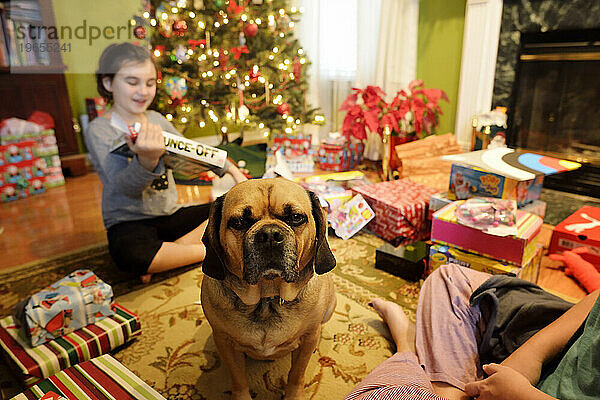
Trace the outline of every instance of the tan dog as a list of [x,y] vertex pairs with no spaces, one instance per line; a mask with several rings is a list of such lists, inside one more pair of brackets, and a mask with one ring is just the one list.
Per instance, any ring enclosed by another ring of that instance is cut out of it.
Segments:
[[292,361],[285,393],[285,399],[301,399],[303,395],[305,370],[311,356],[318,344],[322,324],[329,319],[335,308],[335,293],[330,275],[322,275],[335,268],[335,259],[328,245],[326,235],[326,220],[317,196],[293,182],[281,178],[244,181],[216,200],[211,209],[208,225],[203,240],[208,251],[202,267],[205,276],[202,283],[201,300],[205,315],[212,328],[215,342],[222,359],[228,368],[232,382],[232,399],[251,400],[245,368],[245,354],[257,360],[271,360],[292,353]]

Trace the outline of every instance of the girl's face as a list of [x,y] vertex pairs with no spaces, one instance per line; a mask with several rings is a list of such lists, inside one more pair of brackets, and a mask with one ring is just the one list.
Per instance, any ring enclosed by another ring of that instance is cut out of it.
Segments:
[[133,61],[125,62],[117,72],[112,80],[105,78],[103,82],[106,89],[112,92],[113,98],[113,107],[122,117],[127,118],[137,117],[142,114],[152,102],[156,92],[156,70],[153,63],[149,60],[143,62]]

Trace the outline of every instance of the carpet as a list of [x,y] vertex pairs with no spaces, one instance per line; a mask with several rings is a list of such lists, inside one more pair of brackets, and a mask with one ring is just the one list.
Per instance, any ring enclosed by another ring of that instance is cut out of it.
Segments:
[[[58,279],[74,269],[84,267],[94,270],[105,281],[112,284],[119,303],[139,315],[142,323],[143,334],[129,345],[115,354],[115,358],[169,399],[186,400],[209,399],[229,399],[230,382],[225,366],[221,363],[212,338],[212,332],[197,302],[203,274],[198,266],[179,271],[172,275],[157,276],[150,285],[142,285],[133,277],[127,277],[117,274],[104,244],[32,266],[27,270],[15,270],[11,275],[0,274],[1,314],[8,314],[21,298]],[[337,294],[337,307],[331,320],[324,325],[319,346],[311,360],[306,373],[306,399],[341,399],[376,366],[394,353],[387,329],[375,312],[366,303],[375,296],[393,300],[403,306],[413,322],[421,282],[409,282],[374,268],[375,249],[384,242],[373,236],[361,233],[346,241],[330,236],[330,246],[337,259],[337,265],[332,274]],[[248,360],[247,367],[254,399],[280,399],[290,365],[290,356],[271,362]],[[4,381],[1,385],[4,392],[11,390],[10,384]]]

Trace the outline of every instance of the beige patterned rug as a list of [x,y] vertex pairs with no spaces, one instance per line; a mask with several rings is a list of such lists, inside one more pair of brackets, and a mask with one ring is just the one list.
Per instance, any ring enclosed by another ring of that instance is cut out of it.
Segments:
[[[198,267],[119,296],[117,302],[139,315],[144,333],[129,345],[114,355],[118,360],[170,400],[229,399],[230,381],[225,367],[220,361],[212,336],[212,331],[203,314],[198,298],[203,275]],[[331,320],[325,324],[317,351],[313,354],[306,373],[306,399],[341,399],[376,366],[394,353],[387,329],[378,316],[367,304],[372,297],[381,297],[396,301],[403,306],[410,318],[414,320],[420,282],[411,283],[374,268],[376,248],[384,243],[380,239],[364,234],[359,234],[347,241],[332,237],[329,242],[338,262],[333,275],[337,293],[337,307]],[[290,357],[271,362],[248,360],[247,367],[253,398],[263,400],[280,399],[290,365]]]

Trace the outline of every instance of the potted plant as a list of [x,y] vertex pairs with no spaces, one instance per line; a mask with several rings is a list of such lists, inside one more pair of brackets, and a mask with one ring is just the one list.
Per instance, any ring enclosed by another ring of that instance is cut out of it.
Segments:
[[364,89],[352,88],[353,92],[344,101],[340,109],[347,111],[342,128],[342,133],[348,138],[353,137],[360,140],[367,139],[367,127],[371,132],[379,134],[383,142],[385,128],[387,127],[391,133],[390,147],[398,144],[432,135],[439,124],[439,117],[442,113],[439,103],[440,99],[449,101],[446,94],[443,90],[426,88],[422,80],[414,80],[409,83],[408,91],[402,90],[397,93],[390,103],[386,102],[384,93],[379,86],[368,86]]

